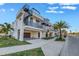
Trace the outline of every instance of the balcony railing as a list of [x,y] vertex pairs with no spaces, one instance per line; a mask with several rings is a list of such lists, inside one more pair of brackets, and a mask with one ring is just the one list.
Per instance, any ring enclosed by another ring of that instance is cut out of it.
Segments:
[[40,24],[31,22],[26,22],[28,23],[25,25],[30,26],[37,28],[39,28],[43,29],[43,26]]
[[27,22],[26,22],[25,26],[31,26],[37,28],[44,29],[45,30],[50,29],[50,31],[53,31],[53,29],[45,26],[41,24],[35,23],[29,21]]

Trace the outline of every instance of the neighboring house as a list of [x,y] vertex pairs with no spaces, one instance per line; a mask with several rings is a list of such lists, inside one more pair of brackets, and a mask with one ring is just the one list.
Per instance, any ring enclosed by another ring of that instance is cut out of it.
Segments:
[[[34,9],[35,8],[30,9],[25,6],[18,12],[18,13],[16,17],[15,23],[14,21],[12,25],[12,26],[14,29],[13,33],[12,31],[12,36],[16,37],[14,38],[21,40],[19,41],[23,41],[25,39],[32,38],[30,39],[34,38],[32,39],[39,38],[45,38],[46,36],[46,32],[48,37],[52,37],[53,35],[53,30],[52,25],[49,21],[49,20],[41,16],[38,11]],[[48,32],[47,33],[47,31],[48,31]]]

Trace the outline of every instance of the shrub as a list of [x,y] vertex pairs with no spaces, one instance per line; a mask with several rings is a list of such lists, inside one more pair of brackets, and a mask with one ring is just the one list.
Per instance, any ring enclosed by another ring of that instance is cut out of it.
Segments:
[[57,37],[55,41],[65,41],[65,39],[60,37]]
[[41,38],[47,40],[55,38],[53,37],[43,37],[45,38]]

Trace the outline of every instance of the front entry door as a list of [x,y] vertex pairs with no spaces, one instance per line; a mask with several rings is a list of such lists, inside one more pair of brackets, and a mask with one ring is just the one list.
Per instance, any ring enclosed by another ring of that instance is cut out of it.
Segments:
[[29,33],[24,33],[24,38],[30,38],[31,36],[31,34]]
[[40,38],[40,32],[38,32],[38,38]]

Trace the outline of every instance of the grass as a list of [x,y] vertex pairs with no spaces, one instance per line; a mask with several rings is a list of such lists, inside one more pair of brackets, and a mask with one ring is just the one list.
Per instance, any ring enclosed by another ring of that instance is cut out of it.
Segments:
[[3,47],[13,46],[20,45],[30,44],[30,43],[23,41],[16,40],[15,38],[5,37],[6,36],[0,38],[0,48]]
[[27,50],[23,51],[10,54],[4,55],[7,56],[44,56],[43,51],[42,52],[41,48],[34,48],[36,49]]

